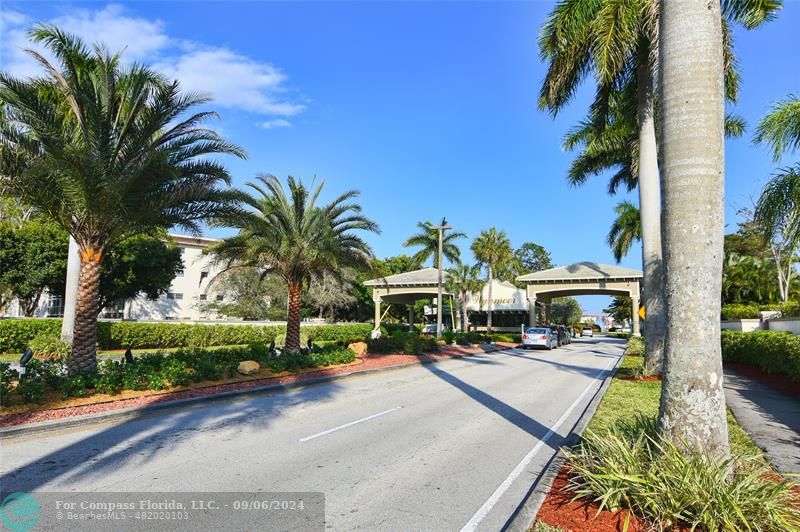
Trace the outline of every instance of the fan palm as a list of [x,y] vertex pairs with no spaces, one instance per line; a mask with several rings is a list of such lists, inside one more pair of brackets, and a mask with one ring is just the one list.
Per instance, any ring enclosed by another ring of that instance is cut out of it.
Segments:
[[234,236],[224,239],[210,248],[211,253],[231,266],[256,268],[265,273],[276,273],[287,283],[288,293],[287,326],[285,350],[296,353],[300,348],[300,318],[302,289],[313,277],[336,272],[346,267],[368,267],[372,254],[370,247],[357,235],[357,231],[379,232],[378,225],[361,214],[361,206],[352,201],[360,194],[356,191],[347,191],[329,203],[321,206],[318,202],[324,183],[308,188],[300,181],[290,176],[287,181],[288,191],[276,176],[258,175],[255,181],[247,184],[257,195],[244,194],[244,202],[254,210],[232,217],[221,217],[215,220],[215,225],[237,228],[239,232]]
[[[638,182],[641,223],[645,303],[649,316],[645,336],[647,363],[651,370],[660,372],[663,356],[663,340],[666,324],[663,311],[663,279],[660,220],[660,191],[655,128],[654,72],[657,63],[659,3],[655,0],[562,0],[554,9],[543,28],[539,42],[542,57],[549,66],[540,94],[540,106],[556,114],[570,100],[583,80],[593,73],[597,81],[596,97],[591,109],[590,120],[578,127],[592,126],[595,144],[587,144],[586,153],[577,159],[570,170],[569,180],[576,183],[611,166],[621,164],[622,168],[612,177],[610,188],[612,192],[623,182],[630,190]],[[726,95],[735,102],[739,85],[728,22],[738,22],[750,29],[771,18],[780,7],[780,1],[723,0],[723,26],[722,43],[725,49]],[[629,105],[619,106],[620,94]]]
[[[438,269],[438,250],[439,240],[438,229],[433,229],[434,224],[429,221],[418,222],[417,227],[421,230],[407,239],[402,245],[405,247],[417,247],[422,248],[413,255],[414,260],[422,265],[431,257],[433,257],[433,267]],[[460,250],[454,242],[459,239],[467,237],[465,233],[460,232],[450,231],[444,233],[442,241],[442,254],[450,263],[457,264],[460,262]],[[446,225],[446,221],[443,217],[441,225]]]
[[628,253],[634,241],[641,241],[641,227],[639,210],[635,205],[628,201],[623,201],[614,208],[617,215],[607,236],[607,242],[611,249],[618,264],[624,256]]
[[487,272],[488,291],[487,314],[487,333],[491,335],[492,329],[492,287],[494,275],[494,269],[499,265],[506,263],[513,255],[513,251],[511,247],[510,242],[505,232],[492,228],[482,231],[472,244],[471,249],[480,265],[486,268]]
[[[778,170],[765,186],[756,204],[754,216],[756,222],[770,242],[774,260],[777,268],[779,292],[782,301],[788,301],[793,273],[794,256],[800,242],[800,161],[791,165]],[[771,111],[758,125],[755,141],[769,146],[776,162],[786,153],[790,153],[800,148],[800,100],[791,94],[787,99],[776,104]]]
[[479,277],[480,273],[480,265],[475,265],[459,264],[455,267],[447,270],[448,274],[445,285],[448,292],[458,295],[461,308],[461,328],[462,332],[466,332],[468,324],[467,313],[467,299],[469,295],[479,292],[482,287],[482,283]]
[[182,94],[178,82],[170,82],[151,69],[140,65],[121,66],[120,58],[97,45],[91,52],[79,39],[51,26],[38,25],[29,33],[32,39],[45,45],[60,62],[57,67],[35,52],[29,52],[43,67],[45,77],[25,80],[0,72],[0,96],[7,118],[0,123],[0,140],[7,153],[22,154],[28,159],[20,172],[6,172],[14,163],[3,160],[0,192],[18,197],[59,223],[77,241],[80,252],[80,274],[72,355],[68,361],[71,373],[90,371],[96,367],[96,334],[100,262],[108,247],[125,236],[155,228],[179,227],[197,232],[201,220],[237,209],[238,193],[227,188],[230,178],[225,166],[205,157],[215,154],[245,155],[240,148],[221,139],[217,133],[200,125],[214,113],[202,112],[183,117],[184,113],[209,100],[193,94]]

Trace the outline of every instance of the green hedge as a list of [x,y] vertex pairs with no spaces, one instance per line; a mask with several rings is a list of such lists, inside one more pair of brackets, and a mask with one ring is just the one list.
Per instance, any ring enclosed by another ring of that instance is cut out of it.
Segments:
[[123,390],[162,390],[208,380],[213,381],[236,375],[240,361],[253,359],[274,373],[288,372],[295,373],[304,369],[349,363],[355,361],[355,352],[343,346],[315,347],[312,352],[271,356],[266,346],[261,343],[249,346],[227,347],[207,349],[182,349],[169,353],[148,353],[137,357],[135,365],[107,359],[94,373],[68,377],[64,360],[31,360],[26,367],[26,373],[24,379],[7,364],[0,363],[0,404],[40,402],[47,398],[49,392],[60,392],[62,398],[91,396],[95,393],[116,394]]
[[780,304],[775,304],[759,305],[754,303],[740,304],[727,304],[722,306],[721,317],[724,320],[747,319],[756,319],[760,318],[760,311],[780,311],[783,318],[789,318],[800,317],[800,303],[796,302],[787,302]]
[[744,332],[724,330],[721,338],[723,360],[726,362],[747,364],[758,368],[768,373],[782,375],[795,382],[800,382],[800,337],[787,332],[765,331]]
[[721,313],[721,318],[724,320],[747,319],[756,319],[760,318],[760,306],[756,304],[727,304],[722,306]]
[[[256,343],[269,343],[278,336],[285,333],[285,327],[279,326],[194,324],[131,322],[110,322],[100,321],[98,325],[98,343],[101,349],[202,347]],[[0,353],[15,353],[23,351],[34,338],[42,333],[59,334],[61,327],[61,319],[0,319]],[[365,339],[373,327],[369,324],[345,324],[341,325],[324,325],[303,327],[303,332],[312,340],[338,343],[342,344]]]

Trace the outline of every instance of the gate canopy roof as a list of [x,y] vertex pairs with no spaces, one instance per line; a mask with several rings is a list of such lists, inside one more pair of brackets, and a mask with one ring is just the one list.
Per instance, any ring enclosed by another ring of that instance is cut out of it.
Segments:
[[[434,268],[424,268],[419,270],[411,271],[370,280],[363,282],[364,285],[373,289],[373,300],[391,303],[413,304],[418,299],[436,297],[438,290],[438,270]],[[442,271],[443,283],[447,280],[447,271]],[[443,294],[451,295],[448,290],[443,287]]]
[[639,298],[639,284],[643,276],[641,271],[632,269],[586,261],[528,274],[517,277],[517,281],[526,283],[528,298],[544,297],[548,298],[577,295],[627,295],[634,298]]
[[534,283],[545,282],[586,280],[588,281],[607,280],[617,280],[640,279],[644,276],[641,271],[622,267],[586,261],[532,273],[517,277],[517,281]]

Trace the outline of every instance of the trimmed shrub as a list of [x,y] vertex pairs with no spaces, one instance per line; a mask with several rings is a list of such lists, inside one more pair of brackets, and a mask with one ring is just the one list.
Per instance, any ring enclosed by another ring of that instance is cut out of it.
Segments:
[[644,356],[644,342],[643,337],[635,337],[631,336],[628,341],[628,343],[625,354],[629,356]]
[[24,351],[31,340],[41,334],[46,334],[59,335],[61,328],[61,319],[32,319],[0,319],[0,353],[18,353]]
[[493,342],[521,343],[521,334],[515,333],[493,333],[490,337],[490,340]]
[[756,319],[760,318],[760,312],[761,308],[756,304],[727,304],[722,306],[721,313],[721,319],[725,320],[746,319]]
[[343,345],[355,342],[362,341],[369,336],[373,328],[372,324],[366,323],[357,323],[355,324],[327,325],[309,326],[301,328],[301,333],[305,333],[312,341],[336,342]]
[[[229,345],[242,345],[254,343],[269,343],[285,333],[285,327],[273,326],[131,322],[114,322],[100,321],[98,325],[98,344],[101,349],[188,348],[200,348]],[[21,353],[38,336],[56,338],[60,335],[61,319],[30,319],[0,319],[0,353]],[[302,328],[302,333],[313,341],[335,342],[341,345],[365,339],[373,328],[370,324],[359,323],[336,325],[308,326]]]
[[795,382],[800,382],[800,337],[787,332],[765,331],[744,332],[724,330],[721,339],[723,360],[726,362],[747,364],[759,368],[767,373],[782,375]]

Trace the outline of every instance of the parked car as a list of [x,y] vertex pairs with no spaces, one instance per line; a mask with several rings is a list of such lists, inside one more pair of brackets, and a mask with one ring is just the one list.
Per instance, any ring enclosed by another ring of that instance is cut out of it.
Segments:
[[548,328],[542,327],[538,328],[530,328],[526,329],[522,336],[522,346],[524,349],[533,348],[544,348],[550,350],[558,346],[557,336]]
[[559,325],[552,324],[547,327],[556,335],[558,347],[570,343],[566,327]]
[[559,334],[562,339],[562,344],[570,344],[571,342],[571,336],[570,331],[567,327],[563,325],[559,325],[558,327],[559,331]]
[[[437,323],[426,323],[422,330],[422,335],[435,335],[437,331]],[[442,332],[449,330],[448,324],[444,323],[442,325]]]
[[583,327],[581,331],[581,337],[585,336],[592,337],[593,337],[593,328],[591,327]]

